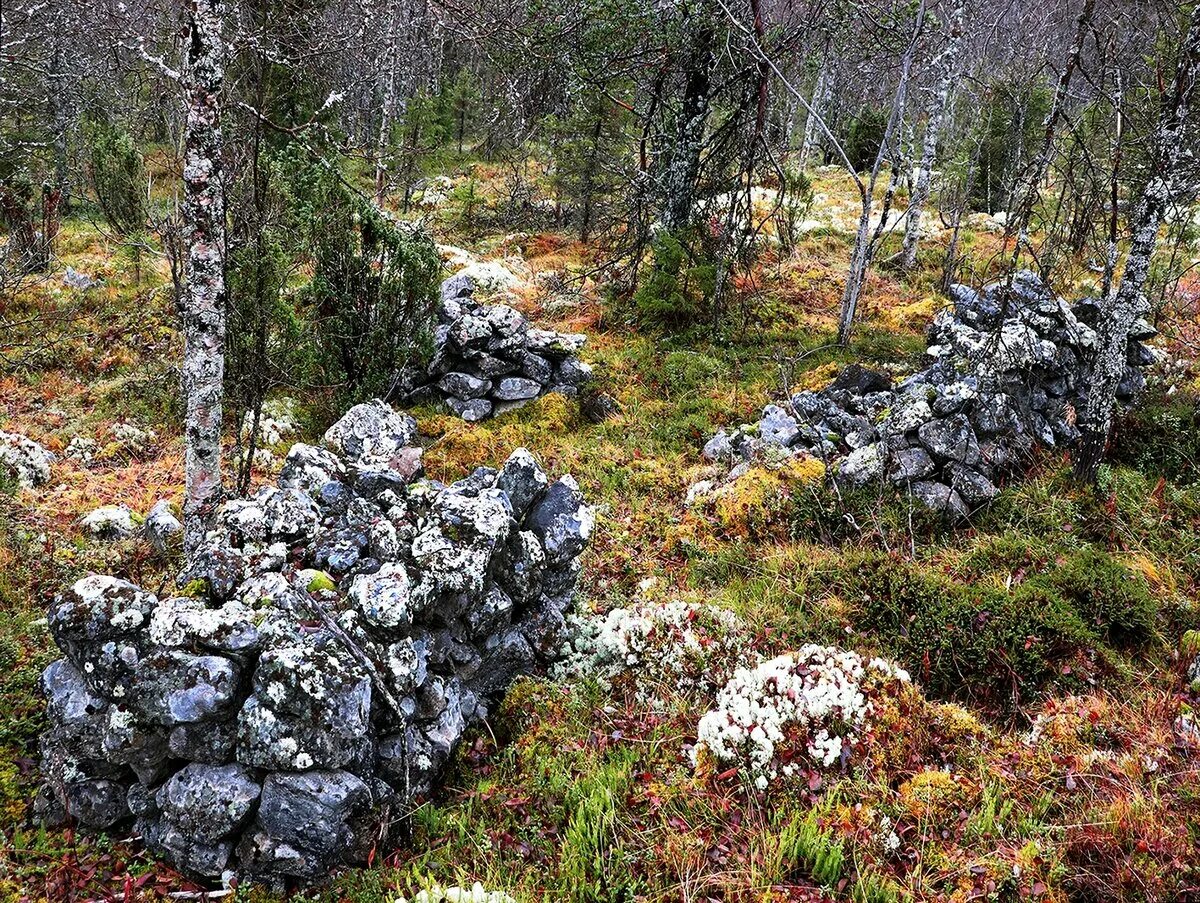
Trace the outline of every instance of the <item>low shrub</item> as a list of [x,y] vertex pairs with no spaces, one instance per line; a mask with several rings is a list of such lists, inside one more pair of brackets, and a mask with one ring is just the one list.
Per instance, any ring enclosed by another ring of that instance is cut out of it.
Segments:
[[1194,393],[1182,392],[1173,396],[1150,400],[1132,409],[1116,422],[1111,447],[1116,463],[1123,463],[1149,474],[1156,474],[1178,483],[1200,483],[1200,401]]
[[1035,583],[1022,584],[1013,591],[983,586],[964,586],[938,574],[880,553],[865,553],[840,566],[843,584],[835,589],[857,608],[856,628],[871,631],[885,649],[914,673],[931,695],[946,698],[966,698],[1003,706],[1034,695],[1051,683],[1079,674],[1100,642],[1098,636],[1056,592]]
[[1045,575],[1035,580],[1051,589],[1091,627],[1107,641],[1118,647],[1142,646],[1154,638],[1158,606],[1145,577],[1125,566],[1108,553],[1090,548],[1073,554]]

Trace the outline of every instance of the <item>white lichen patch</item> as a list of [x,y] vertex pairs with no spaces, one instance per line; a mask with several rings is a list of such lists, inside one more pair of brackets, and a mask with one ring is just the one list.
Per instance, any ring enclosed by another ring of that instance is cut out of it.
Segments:
[[487,891],[480,882],[475,882],[470,888],[458,886],[446,887],[436,884],[417,893],[410,901],[402,896],[397,898],[392,903],[515,903],[514,899],[502,891]]
[[680,691],[716,688],[727,674],[731,664],[743,656],[744,632],[736,615],[718,607],[697,603],[672,601],[664,603],[645,602],[613,610],[602,616],[571,616],[572,637],[555,672],[559,678],[594,676],[608,682],[623,673],[633,673],[641,695],[648,700],[658,697],[665,688]]
[[749,668],[739,668],[718,694],[714,708],[704,715],[699,724],[694,758],[701,749],[722,763],[737,763],[761,790],[778,775],[789,776],[806,767],[827,768],[840,761],[848,761],[854,748],[868,728],[873,709],[872,697],[890,683],[909,681],[907,672],[879,658],[866,663],[856,653],[809,643],[793,654],[782,655]]

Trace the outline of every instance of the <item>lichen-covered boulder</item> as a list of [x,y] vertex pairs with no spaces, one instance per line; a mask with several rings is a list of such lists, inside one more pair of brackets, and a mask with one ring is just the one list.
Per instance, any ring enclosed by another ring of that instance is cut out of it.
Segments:
[[527,449],[518,449],[498,468],[482,467],[449,486],[420,476],[420,449],[400,444],[416,437],[410,419],[375,401],[355,407],[326,433],[327,448],[295,446],[286,459],[278,485],[220,505],[203,545],[177,579],[179,592],[160,598],[129,582],[98,575],[83,578],[58,597],[49,612],[50,631],[64,655],[43,674],[49,725],[42,739],[44,787],[36,808],[43,820],[106,829],[134,820],[148,848],[195,877],[215,879],[228,871],[277,884],[316,878],[340,865],[359,862],[391,823],[389,812],[435,790],[440,773],[466,731],[493,710],[512,681],[557,658],[594,517],[574,479],[551,480]]
[[55,458],[54,454],[32,440],[19,434],[0,430],[0,470],[4,470],[14,476],[18,484],[25,488],[32,488],[50,481],[51,466]]

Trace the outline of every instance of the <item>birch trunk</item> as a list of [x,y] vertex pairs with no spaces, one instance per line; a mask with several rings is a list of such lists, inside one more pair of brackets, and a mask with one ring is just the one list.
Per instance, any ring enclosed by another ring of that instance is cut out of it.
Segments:
[[827,60],[823,57],[813,92],[811,106],[812,112],[806,117],[799,163],[801,169],[807,168],[812,155],[819,146],[821,135],[818,117],[823,115],[832,87],[832,80],[829,76]]
[[387,51],[385,55],[383,95],[379,129],[376,142],[375,167],[375,200],[377,205],[382,207],[387,185],[387,162],[388,146],[395,112],[397,91],[397,67],[396,51],[399,4],[393,0],[389,13],[389,25],[386,39]]
[[188,8],[189,24],[188,64],[184,82],[186,101],[185,162],[183,177],[184,230],[187,241],[187,265],[181,309],[185,344],[182,380],[186,403],[186,432],[185,551],[190,558],[202,543],[209,520],[222,495],[221,437],[225,326],[225,205],[222,171],[221,96],[226,55],[222,35],[223,6],[220,0],[190,0]]
[[711,23],[703,22],[699,26],[691,25],[689,29],[692,33],[684,77],[684,88],[676,140],[665,181],[665,205],[662,219],[665,230],[672,233],[687,227],[691,222],[696,184],[710,108],[710,82],[713,60],[712,47],[714,32]]
[[1171,96],[1163,105],[1152,153],[1152,175],[1133,216],[1133,235],[1119,287],[1115,294],[1103,299],[1098,334],[1098,348],[1074,468],[1077,478],[1089,483],[1095,483],[1110,429],[1117,388],[1128,364],[1129,333],[1135,321],[1148,311],[1144,292],[1158,235],[1170,201],[1181,149],[1185,142],[1189,109],[1200,74],[1200,5],[1193,10]]
[[[913,60],[918,42],[923,29],[926,10],[925,0],[921,0],[917,9],[912,37],[903,58],[899,80],[890,117],[867,184],[859,183],[861,210],[855,243],[840,305],[837,343],[843,347],[849,344],[859,302],[877,240],[871,236],[870,224],[875,188],[885,157],[891,155],[893,175],[898,165],[901,124],[903,120]],[[894,194],[896,181],[894,177],[889,186],[889,194]]]
[[920,168],[916,178],[908,209],[906,229],[900,262],[902,269],[914,268],[920,235],[920,221],[930,192],[931,172],[936,160],[936,151],[955,74],[963,24],[965,0],[958,0],[951,19],[948,43],[939,60],[941,70],[939,83],[931,106],[923,144]]

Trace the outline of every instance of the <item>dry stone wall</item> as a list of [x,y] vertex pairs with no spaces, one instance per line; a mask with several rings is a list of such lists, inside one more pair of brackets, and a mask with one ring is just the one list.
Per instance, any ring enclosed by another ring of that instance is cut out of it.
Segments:
[[435,350],[427,369],[406,379],[407,398],[413,402],[434,398],[443,400],[454,413],[471,423],[517,408],[550,391],[576,397],[592,376],[592,368],[577,356],[587,341],[585,335],[562,333],[534,328],[523,314],[505,304],[484,304],[476,300],[476,280],[464,272],[442,282],[438,324],[434,336]]
[[42,740],[45,785],[37,803],[43,819],[101,829],[132,822],[149,848],[191,875],[214,880],[228,871],[278,884],[319,877],[338,865],[362,861],[396,812],[435,787],[440,772],[466,729],[486,716],[514,679],[557,657],[594,516],[571,476],[551,480],[528,450],[516,449],[499,470],[484,467],[450,486],[423,478],[415,422],[379,401],[355,406],[325,434],[323,446],[293,445],[275,485],[222,505],[204,546],[178,581],[186,593],[165,598],[114,576],[88,575],[60,596],[49,611],[49,626],[62,655],[43,674],[50,725]]
[[[856,488],[883,482],[907,493],[931,510],[956,520],[996,496],[997,480],[1018,467],[1035,447],[1071,446],[1080,437],[1075,418],[1085,407],[1097,339],[1098,303],[1090,298],[1071,305],[1053,293],[1033,272],[1021,271],[1009,282],[996,282],[978,291],[964,285],[951,286],[952,305],[939,312],[928,330],[927,367],[894,384],[889,375],[850,364],[827,389],[796,393],[784,403],[767,405],[759,422],[716,434],[704,447],[704,458],[730,466],[734,478],[755,461],[778,461],[794,454],[821,458],[840,485]],[[1155,354],[1144,342],[1157,333],[1148,322],[1138,321],[1129,335],[1128,364],[1117,395],[1127,403],[1145,386],[1143,368],[1155,362]]]

